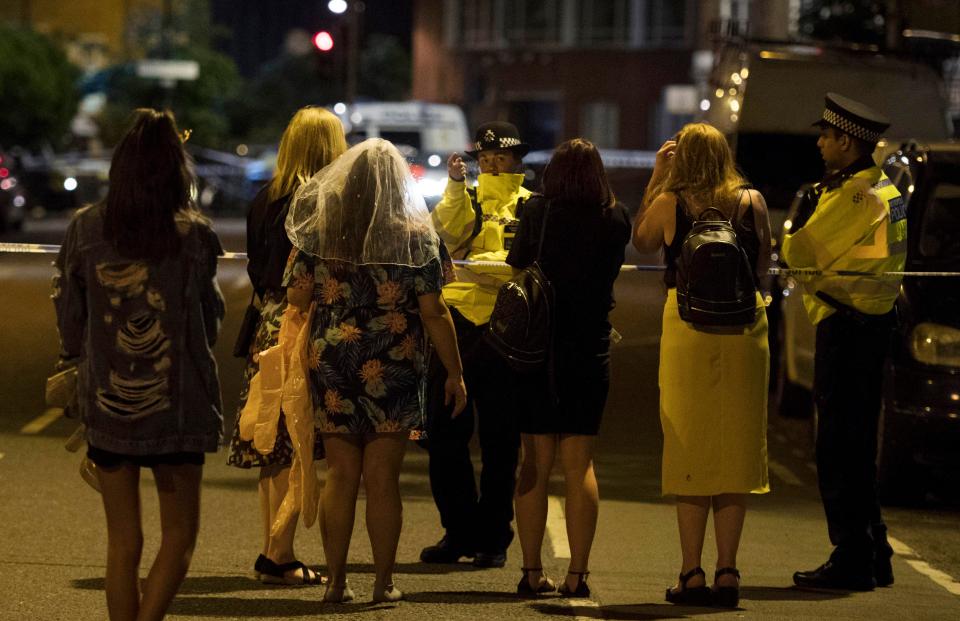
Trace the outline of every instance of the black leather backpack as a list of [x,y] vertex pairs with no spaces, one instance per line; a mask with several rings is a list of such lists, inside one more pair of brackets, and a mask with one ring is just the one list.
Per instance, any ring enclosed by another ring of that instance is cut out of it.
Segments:
[[518,274],[503,284],[499,290],[490,319],[486,336],[487,341],[512,369],[518,372],[527,373],[542,369],[548,364],[552,348],[554,321],[554,288],[541,268],[540,260],[549,209],[549,202],[544,213],[536,259]]
[[677,280],[676,285],[679,315],[684,321],[703,326],[744,326],[754,324],[757,315],[756,304],[757,286],[749,259],[739,240],[734,226],[719,209],[711,207],[700,213],[683,241],[677,263]]

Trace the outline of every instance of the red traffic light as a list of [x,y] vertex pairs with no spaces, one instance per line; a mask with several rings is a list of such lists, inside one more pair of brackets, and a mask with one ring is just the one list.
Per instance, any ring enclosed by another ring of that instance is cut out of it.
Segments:
[[334,46],[334,40],[328,31],[320,31],[315,34],[313,38],[313,45],[319,50],[325,52],[330,51]]

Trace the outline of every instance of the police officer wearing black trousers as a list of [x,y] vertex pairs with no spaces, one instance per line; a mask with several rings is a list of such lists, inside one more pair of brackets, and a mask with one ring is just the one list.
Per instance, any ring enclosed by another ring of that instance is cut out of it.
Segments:
[[[783,240],[783,257],[790,267],[828,271],[805,281],[804,306],[816,329],[814,394],[818,411],[816,455],[819,486],[833,550],[827,562],[813,570],[795,572],[794,581],[797,586],[865,590],[893,584],[892,555],[878,499],[876,460],[884,365],[895,325],[894,304],[900,289],[900,278],[879,275],[885,272],[903,272],[906,256],[906,210],[901,195],[870,156],[889,121],[866,105],[830,92],[819,124],[821,132],[818,144],[829,174],[819,186],[819,196],[812,216]],[[836,274],[843,271],[871,274],[854,276]]]
[[[466,154],[478,161],[480,172],[476,187],[466,185],[465,166],[458,153],[448,159],[448,181],[443,196],[432,213],[434,227],[455,258],[466,258],[474,263],[457,266],[457,279],[443,287],[444,298],[451,310],[462,357],[469,402],[458,418],[451,418],[443,403],[442,367],[433,365],[438,377],[429,383],[427,435],[431,488],[445,533],[439,542],[422,550],[420,560],[430,563],[454,563],[463,557],[472,558],[476,567],[500,567],[506,563],[506,553],[514,534],[512,529],[514,484],[520,444],[512,372],[483,339],[498,290],[512,271],[503,265],[517,228],[520,208],[530,192],[522,186],[521,160],[530,147],[521,141],[516,127],[506,122],[488,122],[477,128],[473,149]],[[478,432],[482,465],[478,488],[470,455],[470,443],[475,424]]]

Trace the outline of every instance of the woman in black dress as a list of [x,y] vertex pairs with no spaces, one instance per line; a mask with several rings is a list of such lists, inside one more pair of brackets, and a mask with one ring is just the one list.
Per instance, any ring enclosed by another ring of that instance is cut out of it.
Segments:
[[507,262],[518,271],[536,260],[541,229],[545,234],[539,263],[555,289],[553,382],[546,372],[523,382],[520,428],[523,456],[515,497],[518,530],[524,559],[524,574],[518,586],[518,594],[529,595],[554,591],[554,585],[542,572],[541,551],[547,515],[547,485],[558,452],[566,483],[565,513],[572,558],[567,575],[559,589],[562,594],[579,597],[590,596],[586,580],[589,556],[597,521],[599,498],[592,457],[609,386],[609,351],[611,327],[607,316],[614,305],[613,285],[624,259],[624,249],[631,235],[628,212],[614,200],[597,148],[585,139],[573,139],[558,146],[543,174],[543,196],[535,196],[526,203]]

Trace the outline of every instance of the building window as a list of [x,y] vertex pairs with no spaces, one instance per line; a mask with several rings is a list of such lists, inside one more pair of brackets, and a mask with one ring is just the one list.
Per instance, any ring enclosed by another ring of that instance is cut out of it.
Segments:
[[506,4],[505,9],[505,22],[506,38],[510,44],[558,44],[560,41],[562,1],[558,0],[515,0]]
[[463,29],[463,43],[468,47],[492,45],[497,42],[496,29],[496,9],[500,3],[496,0],[472,0],[462,2],[461,10]]
[[623,44],[629,40],[629,29],[630,21],[629,16],[630,4],[629,0],[595,0],[581,2],[579,8],[580,42],[587,44]]
[[599,101],[585,104],[581,112],[581,132],[583,136],[592,142],[599,148],[616,149],[619,145],[619,107],[616,103]]
[[648,27],[647,39],[651,44],[678,43],[684,42],[686,38],[686,2],[682,0],[656,0],[647,2],[646,11],[646,23]]

